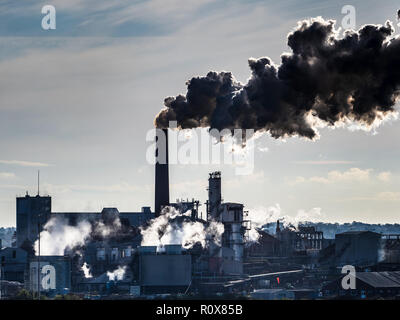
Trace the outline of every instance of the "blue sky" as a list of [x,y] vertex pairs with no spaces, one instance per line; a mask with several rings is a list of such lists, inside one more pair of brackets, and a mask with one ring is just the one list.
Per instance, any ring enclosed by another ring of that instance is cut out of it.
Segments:
[[[15,225],[15,196],[35,192],[37,170],[41,169],[42,191],[53,196],[53,211],[94,211],[106,206],[116,206],[122,211],[137,211],[142,206],[153,205],[153,167],[146,162],[145,153],[148,146],[145,137],[165,97],[185,92],[185,82],[193,76],[204,75],[210,70],[231,70],[239,81],[245,82],[250,75],[247,63],[249,57],[269,56],[279,65],[281,52],[287,51],[286,36],[296,25],[298,20],[317,16],[342,20],[342,5],[350,4],[356,7],[357,28],[366,23],[383,23],[388,19],[395,21],[398,2],[352,1],[223,1],[159,0],[137,1],[73,0],[25,1],[2,1],[0,5],[0,197],[0,225],[7,226]],[[266,136],[257,141],[254,175],[238,177],[231,166],[170,166],[171,199],[193,197],[205,202],[208,171],[222,170],[224,200],[243,202],[248,209],[267,214],[269,207],[279,205],[282,214],[296,216],[300,210],[310,213],[317,207],[321,215],[318,219],[329,221],[397,222],[400,197],[398,161],[400,154],[398,121],[389,121],[372,133],[341,128],[334,130],[322,129],[320,141],[312,142],[294,138],[279,142]],[[57,11],[57,30],[47,31],[41,29],[41,7],[46,4],[53,4]]]

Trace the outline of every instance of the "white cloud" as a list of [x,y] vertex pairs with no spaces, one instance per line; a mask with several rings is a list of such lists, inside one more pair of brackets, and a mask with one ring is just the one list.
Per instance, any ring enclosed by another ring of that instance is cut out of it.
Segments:
[[101,185],[69,184],[60,185],[50,184],[49,183],[43,184],[42,188],[47,192],[53,194],[57,194],[76,191],[89,191],[119,193],[129,193],[141,191],[145,190],[150,192],[152,185],[133,185],[126,182],[122,182],[117,184]]
[[0,172],[0,178],[4,178],[6,179],[11,178],[15,178],[15,174],[10,172]]
[[345,198],[342,200],[349,201],[371,201],[386,202],[391,201],[389,202],[396,201],[400,201],[400,192],[394,191],[384,191],[382,192],[378,192],[375,194],[368,195],[364,196],[358,196]]
[[0,164],[13,165],[27,167],[47,167],[51,166],[50,164],[39,162],[26,161],[16,160],[0,160]]
[[352,168],[346,171],[336,171],[338,170],[331,171],[325,176],[314,176],[307,178],[300,176],[296,177],[294,181],[290,181],[289,184],[292,185],[299,184],[297,183],[313,182],[325,184],[330,184],[340,182],[365,182],[370,180],[370,174],[372,171],[372,169],[365,169],[365,170],[358,168]]
[[330,182],[343,181],[366,181],[370,179],[370,173],[373,169],[368,169],[364,170],[357,168],[352,168],[344,172],[336,171],[332,171],[328,173],[328,181]]
[[275,205],[266,208],[261,206],[249,209],[248,212],[248,216],[245,218],[252,222],[252,227],[260,227],[266,223],[275,222],[279,219],[285,225],[291,224],[297,227],[299,223],[306,222],[317,222],[322,220],[326,216],[322,213],[322,209],[317,207],[310,210],[299,209],[295,215],[288,215],[282,210],[280,204]]
[[376,197],[375,198],[376,200],[389,201],[400,201],[400,192],[393,192],[385,191],[387,192],[382,192],[378,193]]
[[385,182],[389,182],[391,180],[391,176],[392,176],[391,172],[387,171],[385,172],[383,172],[379,173],[378,178],[381,181]]
[[354,161],[336,160],[319,160],[315,161],[311,160],[310,161],[306,160],[308,161],[295,161],[292,163],[296,164],[315,165],[341,165],[352,164],[356,163]]

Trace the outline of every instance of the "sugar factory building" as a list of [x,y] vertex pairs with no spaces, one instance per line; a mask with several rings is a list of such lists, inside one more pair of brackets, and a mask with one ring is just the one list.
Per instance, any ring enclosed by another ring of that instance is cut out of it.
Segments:
[[[143,207],[139,212],[120,212],[115,208],[105,208],[100,212],[53,212],[51,196],[27,196],[17,198],[17,227],[15,247],[0,249],[2,294],[11,296],[14,288],[23,288],[51,296],[73,293],[87,297],[107,297],[115,295],[125,298],[131,298],[170,294],[183,294],[192,297],[219,294],[231,294],[259,299],[315,299],[333,295],[349,294],[357,296],[374,294],[381,289],[370,287],[380,281],[372,281],[370,276],[359,276],[367,291],[342,292],[339,287],[341,277],[340,268],[344,265],[354,265],[359,272],[374,271],[375,277],[385,277],[385,272],[390,272],[399,267],[400,237],[368,232],[349,232],[337,234],[335,239],[325,239],[323,233],[314,227],[285,225],[278,220],[275,225],[275,232],[257,229],[260,238],[255,242],[248,241],[249,231],[253,228],[242,203],[222,202],[221,172],[210,172],[208,179],[208,198],[205,202],[206,217],[199,217],[199,200],[169,202],[168,139],[164,145],[158,143],[156,154],[164,146],[165,162],[157,161],[155,165],[155,196],[154,211],[149,207]],[[183,243],[170,243],[163,245],[143,245],[142,230],[173,209],[180,213],[168,223],[179,226],[185,223],[201,225],[206,231],[216,224],[223,227],[220,239],[215,239],[214,235],[206,234],[204,246],[199,243],[186,247]],[[75,228],[85,222],[92,226],[91,236],[74,248],[66,247],[65,252],[49,255],[42,255],[38,246],[35,254],[34,243],[40,246],[39,236],[48,222],[53,219]],[[42,271],[46,265],[54,269],[56,277],[51,285],[43,285],[47,273]],[[390,281],[394,293],[400,285],[397,275],[392,272]],[[385,257],[381,257],[381,251],[385,251]]]

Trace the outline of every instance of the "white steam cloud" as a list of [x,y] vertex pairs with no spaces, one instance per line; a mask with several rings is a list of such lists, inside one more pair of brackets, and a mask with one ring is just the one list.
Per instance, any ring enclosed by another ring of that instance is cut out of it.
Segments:
[[180,214],[176,209],[169,207],[164,209],[162,214],[151,221],[149,226],[140,228],[142,239],[141,246],[153,246],[162,247],[171,244],[179,244],[186,249],[192,248],[196,243],[200,243],[204,249],[207,245],[207,241],[211,241],[218,244],[221,242],[221,237],[224,230],[223,224],[216,222],[211,222],[207,225],[197,221],[178,220],[187,217],[183,214]]
[[92,275],[89,267],[87,263],[85,262],[81,268],[82,272],[83,271],[85,279],[86,278],[92,278]]
[[[91,224],[87,221],[82,221],[77,224],[77,226],[72,226],[68,225],[68,221],[66,219],[59,217],[52,217],[45,225],[43,230],[40,234],[40,255],[64,255],[66,250],[84,244],[89,237],[92,230]],[[37,255],[38,253],[38,239],[33,246]]]
[[124,266],[119,266],[118,268],[111,272],[109,272],[108,270],[107,275],[110,281],[118,281],[123,280],[125,275],[126,269],[128,267]]
[[[106,223],[102,220],[94,221],[82,220],[75,226],[68,225],[68,220],[62,217],[53,216],[44,226],[43,230],[40,234],[40,255],[62,255],[66,254],[66,250],[71,250],[78,246],[84,245],[93,236],[100,236],[104,238],[117,235],[121,228],[121,222],[118,216]],[[38,239],[34,245],[35,252],[38,253]]]
[[[293,226],[297,228],[299,224],[306,222],[313,222],[320,221],[323,216],[321,208],[314,208],[308,211],[300,209],[295,216],[285,215],[281,208],[279,204],[274,205],[267,208],[263,207],[258,207],[248,210],[248,218],[251,222],[252,227],[249,231],[248,236],[248,240],[250,243],[257,242],[259,239],[260,235],[258,231],[262,228],[262,226],[268,223],[276,222],[278,219],[283,227]],[[275,233],[275,229],[270,229],[266,230],[271,234]]]

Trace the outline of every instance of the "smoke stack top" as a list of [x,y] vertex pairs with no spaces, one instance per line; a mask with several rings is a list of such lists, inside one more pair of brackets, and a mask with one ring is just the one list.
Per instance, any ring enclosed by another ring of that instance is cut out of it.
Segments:
[[210,71],[205,77],[195,77],[188,81],[186,95],[165,98],[165,108],[155,117],[155,125],[159,128],[168,128],[168,121],[177,121],[178,128],[185,129],[200,127],[208,127],[219,130],[250,129],[269,132],[274,139],[297,136],[313,139],[318,137],[317,128],[325,126],[334,127],[346,124],[355,124],[368,130],[395,113],[394,106],[399,95],[400,75],[400,39],[391,37],[394,32],[392,24],[388,21],[383,25],[365,25],[357,31],[346,30],[341,38],[333,20],[325,20],[320,17],[299,22],[297,28],[288,35],[287,43],[292,52],[282,54],[280,66],[275,65],[269,58],[249,59],[251,76],[246,84],[239,83],[230,72],[218,72]]

